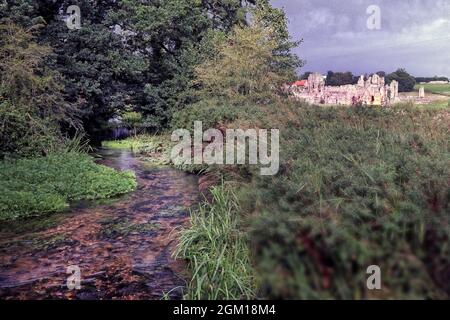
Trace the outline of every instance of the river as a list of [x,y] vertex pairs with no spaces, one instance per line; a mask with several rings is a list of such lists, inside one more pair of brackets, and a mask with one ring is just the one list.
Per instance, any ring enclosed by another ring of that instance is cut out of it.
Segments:
[[[189,208],[198,203],[199,197],[197,177],[168,167],[153,167],[140,160],[129,151],[123,150],[101,150],[102,159],[98,162],[119,170],[131,170],[135,172],[138,180],[137,191],[117,199],[75,204],[66,212],[5,225],[0,228],[0,299],[158,299],[165,298],[180,299],[188,277],[183,260],[175,260],[172,255],[176,242],[178,230],[188,222]],[[70,285],[77,284],[79,270],[80,289],[69,289],[67,278]]]

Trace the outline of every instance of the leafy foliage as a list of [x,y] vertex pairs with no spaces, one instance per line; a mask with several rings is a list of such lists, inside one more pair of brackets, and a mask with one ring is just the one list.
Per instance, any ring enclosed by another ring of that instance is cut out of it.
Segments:
[[140,126],[142,126],[142,123],[143,119],[142,114],[132,111],[128,111],[122,114],[122,120],[127,127],[133,130],[133,132],[135,136],[137,135],[137,131]]
[[55,148],[61,140],[60,124],[66,123],[76,127],[75,110],[71,109],[62,101],[60,93],[61,87],[58,83],[58,74],[45,67],[45,62],[51,54],[50,48],[36,43],[32,31],[24,29],[12,23],[0,24],[0,142],[0,157],[10,154],[31,155],[44,154]]
[[416,81],[414,77],[413,77],[403,69],[398,69],[398,70],[392,73],[387,75],[386,78],[388,84],[395,80],[399,83],[399,92],[410,92],[414,90],[414,85],[415,87]]
[[[282,130],[282,157],[280,174],[271,178],[255,177],[241,204],[251,215],[251,235],[253,252],[262,281],[263,296],[274,298],[323,299],[333,298],[348,299],[371,298],[445,298],[450,293],[447,281],[450,252],[449,213],[450,146],[448,142],[448,122],[433,112],[404,109],[383,110],[371,109],[332,109],[304,107],[297,112],[295,117],[287,120]],[[367,290],[365,269],[372,264],[379,265],[383,271],[383,290],[377,293]]]
[[[213,29],[226,33],[235,25],[246,23],[248,8],[254,7],[257,3],[269,8],[267,1],[239,0],[218,1],[214,0],[176,0],[134,1],[129,0],[113,1],[66,0],[62,1],[7,0],[4,9],[0,14],[0,22],[4,23],[8,19],[26,28],[41,25],[38,34],[38,43],[48,45],[56,53],[56,58],[48,62],[48,66],[62,75],[63,97],[66,102],[80,110],[84,127],[92,140],[101,140],[103,133],[107,127],[107,120],[122,113],[127,105],[133,105],[136,112],[143,113],[145,127],[149,130],[160,130],[167,126],[173,113],[184,108],[186,104],[194,102],[193,89],[190,84],[193,78],[193,67],[202,62],[212,49],[208,37]],[[68,5],[78,5],[81,10],[81,30],[69,30],[62,19]]]
[[329,86],[339,86],[344,85],[353,84],[356,82],[357,78],[355,79],[354,75],[350,72],[344,72],[346,73],[340,72],[336,72],[328,71],[326,81],[326,85]]
[[220,102],[214,99],[209,100],[202,100],[181,111],[174,114],[171,125],[173,129],[178,129],[182,128],[187,129],[192,129],[195,121],[201,121],[203,126],[206,128],[213,128],[236,120],[239,116],[240,110],[229,103]]
[[433,77],[416,77],[415,79],[417,83],[425,82],[426,83],[433,81],[441,81],[448,82],[450,81],[449,78],[445,77],[441,77],[435,76]]
[[286,60],[286,56],[279,56],[276,52],[280,45],[280,40],[274,30],[265,25],[258,18],[252,25],[244,27],[236,26],[228,36],[216,38],[215,49],[215,56],[195,68],[196,84],[201,87],[203,96],[210,97],[224,98],[235,103],[241,103],[246,100],[253,101],[262,101],[273,96],[273,92],[275,91],[292,76],[292,66],[283,66]]

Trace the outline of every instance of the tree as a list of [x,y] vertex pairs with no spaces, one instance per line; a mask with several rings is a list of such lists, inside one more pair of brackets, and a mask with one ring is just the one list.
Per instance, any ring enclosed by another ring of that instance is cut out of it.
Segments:
[[[143,92],[145,78],[140,77],[145,69],[145,59],[140,59],[127,49],[119,36],[105,23],[108,12],[117,7],[117,1],[109,0],[98,2],[83,0],[68,0],[55,2],[51,0],[36,1],[30,0],[8,1],[8,9],[3,13],[5,17],[12,20],[26,28],[33,28],[38,23],[42,23],[42,27],[36,33],[35,42],[50,47],[54,53],[54,58],[44,61],[47,67],[62,75],[60,81],[61,89],[65,102],[81,110],[80,115],[84,127],[93,141],[106,127],[107,120],[121,111],[132,98],[140,97],[138,88]],[[69,30],[61,16],[69,5],[77,5],[81,8],[82,26],[81,30]]]
[[0,153],[3,157],[8,154],[32,155],[39,154],[45,154],[56,145],[61,138],[60,124],[65,123],[77,128],[76,111],[63,102],[61,91],[62,89],[59,83],[60,78],[58,74],[46,67],[44,62],[51,56],[51,49],[47,46],[36,44],[32,29],[26,30],[10,22],[4,22],[0,27],[0,141]]
[[326,85],[329,86],[339,86],[344,85],[353,84],[355,80],[355,78],[351,72],[344,72],[346,73],[340,72],[336,72],[328,71],[326,81]]
[[417,83],[421,83],[423,82],[425,83],[433,81],[440,81],[449,82],[449,78],[443,76],[439,77],[437,76],[433,76],[435,77],[419,77],[415,78]]
[[[107,120],[122,113],[127,105],[133,105],[135,110],[143,115],[146,128],[157,130],[167,125],[173,113],[195,101],[195,88],[191,86],[194,75],[194,67],[204,61],[212,52],[211,33],[227,33],[237,25],[245,26],[249,19],[248,10],[259,8],[260,19],[268,25],[272,25],[280,40],[275,50],[280,57],[275,68],[288,71],[287,65],[295,66],[298,62],[288,49],[294,44],[289,42],[284,14],[281,10],[272,8],[267,0],[154,0],[150,1],[114,0],[91,1],[87,0],[38,1],[32,0],[6,1],[6,9],[0,11],[0,21],[7,18],[28,29],[37,23],[43,24],[36,38],[37,43],[50,46],[55,54],[55,59],[46,60],[47,66],[63,76],[63,95],[66,102],[80,109],[84,126],[93,141],[107,126]],[[62,20],[68,5],[78,5],[81,10],[81,30],[69,30]]]
[[303,66],[304,62],[300,60],[298,56],[291,51],[300,45],[303,40],[296,41],[292,41],[288,29],[288,22],[284,10],[272,7],[269,0],[257,0],[255,8],[250,11],[253,15],[255,22],[263,27],[271,30],[272,33],[271,38],[278,43],[273,53],[277,58],[275,66],[280,73],[286,73],[286,77],[290,78],[290,80],[295,80],[297,77],[297,69]]
[[[211,28],[228,31],[237,23],[245,23],[245,6],[254,5],[255,1],[229,0],[225,1],[207,0],[156,0],[152,1],[108,0],[101,1],[79,0],[65,0],[56,2],[52,0],[17,0],[6,2],[6,8],[0,12],[0,20],[7,18],[12,20],[26,28],[31,27],[37,23],[43,23],[46,27],[41,28],[36,41],[50,46],[56,54],[56,59],[49,61],[49,66],[64,76],[64,97],[66,101],[82,110],[82,122],[93,140],[106,128],[107,119],[121,114],[127,105],[135,106],[136,111],[144,114],[147,127],[158,129],[166,124],[172,113],[191,101],[192,96],[189,84],[193,77],[193,66],[202,61],[201,50],[208,53],[209,48],[201,47],[202,40]],[[81,30],[69,30],[62,20],[62,16],[69,5],[78,5],[81,10]]]
[[389,84],[394,80],[396,80],[399,84],[399,92],[410,92],[414,90],[414,86],[416,85],[416,81],[414,77],[413,77],[404,69],[398,69],[398,70],[388,75],[387,75],[386,79],[388,84]]
[[135,138],[137,135],[137,129],[142,125],[142,121],[143,119],[142,114],[132,111],[127,111],[122,114],[122,120],[125,125],[130,129],[133,131]]
[[145,1],[123,0],[119,2],[117,10],[109,11],[108,22],[111,26],[119,26],[123,32],[123,40],[128,44],[129,49],[146,57],[148,62],[146,77],[140,101],[131,101],[136,107],[136,111],[141,112],[144,116],[145,127],[159,129],[167,125],[173,113],[182,109],[187,105],[195,101],[194,88],[190,85],[194,77],[194,67],[205,60],[212,49],[209,37],[213,29],[225,34],[238,24],[245,25],[247,7],[256,5],[256,0],[247,1],[235,0],[218,1],[214,0],[165,0]]
[[301,76],[301,80],[307,80],[309,77],[313,72],[308,71],[306,72]]
[[206,61],[195,68],[196,79],[195,83],[201,87],[203,96],[224,98],[230,101],[238,103],[249,100],[260,102],[272,96],[273,92],[289,79],[289,70],[280,70],[279,63],[285,58],[275,54],[279,44],[276,39],[273,29],[265,26],[256,21],[251,26],[236,26],[230,34],[224,37],[218,37],[214,48],[216,53],[213,58]]

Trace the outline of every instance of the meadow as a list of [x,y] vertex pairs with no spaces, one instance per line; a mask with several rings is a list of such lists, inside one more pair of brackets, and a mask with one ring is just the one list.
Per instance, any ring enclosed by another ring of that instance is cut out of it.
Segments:
[[450,84],[418,84],[415,86],[415,90],[419,90],[420,87],[423,86],[425,90],[425,92],[431,93],[448,96],[450,97]]

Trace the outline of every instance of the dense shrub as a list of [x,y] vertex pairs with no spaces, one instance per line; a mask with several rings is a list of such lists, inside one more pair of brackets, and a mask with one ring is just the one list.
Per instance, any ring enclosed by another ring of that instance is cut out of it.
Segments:
[[399,92],[409,92],[414,90],[414,86],[416,85],[416,79],[403,69],[398,69],[398,70],[392,73],[387,75],[386,78],[387,83],[389,84],[394,80],[398,81],[399,87]]
[[231,122],[237,119],[239,114],[239,107],[231,105],[227,103],[223,103],[213,100],[202,100],[202,101],[190,106],[183,110],[174,114],[171,125],[173,129],[193,129],[194,121],[201,121],[204,128],[211,128],[215,127],[219,124],[223,124]]
[[76,127],[78,123],[75,116],[76,110],[65,103],[61,95],[60,76],[55,72],[47,67],[44,63],[51,58],[51,49],[44,45],[37,44],[32,29],[25,29],[11,23],[1,23],[0,28],[0,159],[6,156],[26,156],[45,155],[62,144],[61,124],[70,127]]

